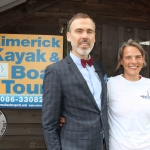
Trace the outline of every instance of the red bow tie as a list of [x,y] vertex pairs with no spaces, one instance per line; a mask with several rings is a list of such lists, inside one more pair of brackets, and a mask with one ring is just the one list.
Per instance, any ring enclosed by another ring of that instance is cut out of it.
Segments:
[[86,67],[86,63],[87,64],[90,66],[94,65],[93,64],[93,58],[92,58],[88,60],[81,59],[81,63],[84,68]]

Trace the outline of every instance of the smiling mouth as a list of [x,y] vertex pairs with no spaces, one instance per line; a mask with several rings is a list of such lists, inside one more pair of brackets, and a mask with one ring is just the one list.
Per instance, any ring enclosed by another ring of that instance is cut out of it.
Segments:
[[80,46],[85,47],[89,47],[89,45],[87,44],[80,44]]
[[89,43],[87,42],[83,42],[79,43],[79,45],[89,45]]
[[136,69],[140,66],[131,66],[128,68],[132,69]]

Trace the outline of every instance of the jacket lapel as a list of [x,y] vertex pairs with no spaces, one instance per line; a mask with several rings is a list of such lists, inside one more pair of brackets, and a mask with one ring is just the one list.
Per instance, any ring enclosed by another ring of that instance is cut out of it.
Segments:
[[87,84],[87,83],[79,70],[76,65],[73,61],[71,57],[70,56],[69,54],[65,59],[65,60],[68,65],[68,66],[76,78],[80,84],[82,86],[83,90],[87,96],[96,107],[98,109],[99,111],[99,109],[91,92]]
[[105,105],[104,105],[106,101],[105,98],[106,100],[106,92],[107,90],[106,83],[104,82],[104,78],[103,71],[98,64],[94,61],[94,65],[93,63],[96,72],[97,72],[98,75],[100,79],[102,88],[102,92],[100,96],[101,96],[101,109],[103,109]]

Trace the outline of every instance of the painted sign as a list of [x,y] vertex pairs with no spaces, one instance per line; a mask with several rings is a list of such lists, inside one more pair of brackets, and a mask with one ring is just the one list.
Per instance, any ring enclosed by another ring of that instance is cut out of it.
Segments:
[[33,35],[11,34],[0,34],[0,108],[41,108],[42,104],[42,95],[43,91],[42,86],[44,74],[45,67],[50,64],[54,63],[62,59],[63,55],[63,36],[43,35]]
[[0,111],[0,138],[5,134],[7,126],[7,123],[6,118],[2,111]]

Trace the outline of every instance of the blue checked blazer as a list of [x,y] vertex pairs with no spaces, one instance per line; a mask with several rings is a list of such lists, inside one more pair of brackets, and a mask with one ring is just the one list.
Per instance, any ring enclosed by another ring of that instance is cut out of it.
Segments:
[[[107,150],[109,149],[108,146],[109,135],[108,133],[109,129],[108,125],[107,104],[107,91],[106,84],[104,81],[104,75],[103,70],[99,62],[94,61],[94,67],[99,76],[102,85],[101,104],[101,111],[100,111],[88,86],[84,78],[71,58],[69,54],[67,57],[60,61],[54,64],[48,66],[45,71],[45,75],[43,83],[44,92],[43,94],[42,115],[42,119],[43,131],[46,145],[48,150],[103,150],[103,137],[105,139]],[[59,125],[60,116],[65,116],[66,121],[63,125],[60,130],[58,129]]]

